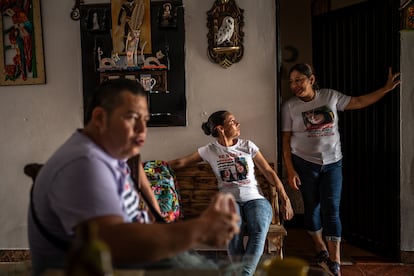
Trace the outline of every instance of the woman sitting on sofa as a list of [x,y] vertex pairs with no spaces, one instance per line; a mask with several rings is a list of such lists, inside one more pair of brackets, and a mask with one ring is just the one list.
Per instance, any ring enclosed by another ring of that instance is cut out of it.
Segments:
[[[244,229],[230,241],[228,251],[231,256],[242,256],[244,262],[243,275],[253,275],[264,249],[267,232],[273,216],[271,205],[261,192],[254,173],[255,164],[266,178],[277,190],[282,202],[281,206],[283,218],[289,221],[293,216],[293,210],[288,197],[280,180],[275,172],[270,166],[257,147],[252,141],[240,139],[240,125],[233,114],[227,111],[217,111],[210,115],[207,122],[202,123],[202,128],[205,134],[215,137],[216,141],[199,148],[196,152],[184,157],[173,160],[168,162],[172,169],[179,169],[204,160],[210,164],[218,182],[219,191],[230,193],[236,198],[238,211],[241,218],[240,225],[244,224],[248,234],[248,241],[245,248],[243,244]],[[242,163],[246,171],[241,178],[223,177],[230,172],[235,175],[241,171],[239,167]]]

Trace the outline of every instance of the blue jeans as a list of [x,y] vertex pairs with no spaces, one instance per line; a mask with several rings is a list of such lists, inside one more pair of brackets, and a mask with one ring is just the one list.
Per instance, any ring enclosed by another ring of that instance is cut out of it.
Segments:
[[317,232],[323,229],[324,234],[328,240],[340,241],[342,228],[339,214],[342,185],[342,160],[326,165],[321,165],[306,161],[292,154],[292,161],[295,169],[298,174],[301,181],[300,189],[304,203],[304,210],[305,226],[309,232]]
[[[256,269],[256,267],[263,253],[265,243],[267,234],[272,218],[272,208],[267,199],[257,199],[245,202],[238,202],[237,206],[240,217],[240,233],[234,236],[229,245],[229,252],[230,256],[242,256],[242,261],[246,263],[243,267],[243,275],[253,275]],[[243,242],[244,233],[247,233],[248,239],[245,249]]]

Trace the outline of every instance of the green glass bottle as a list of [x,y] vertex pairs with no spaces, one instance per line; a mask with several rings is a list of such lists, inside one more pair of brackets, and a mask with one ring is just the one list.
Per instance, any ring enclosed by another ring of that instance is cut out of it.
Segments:
[[92,223],[87,223],[77,228],[75,239],[69,251],[68,256],[67,276],[81,276],[85,275],[96,276],[113,276],[112,261],[109,248],[104,241],[100,240],[97,235],[98,229],[96,224]]

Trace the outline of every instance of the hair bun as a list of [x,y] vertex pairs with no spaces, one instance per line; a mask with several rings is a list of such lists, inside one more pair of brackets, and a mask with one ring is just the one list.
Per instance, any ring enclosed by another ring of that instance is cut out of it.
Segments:
[[206,135],[209,135],[207,136],[211,135],[212,132],[208,122],[203,122],[202,125],[202,129]]

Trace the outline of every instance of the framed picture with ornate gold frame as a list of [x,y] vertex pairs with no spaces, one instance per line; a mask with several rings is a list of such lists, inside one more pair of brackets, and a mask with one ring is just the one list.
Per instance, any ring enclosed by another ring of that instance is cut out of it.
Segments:
[[14,85],[41,84],[45,83],[45,75],[42,34],[41,15],[40,0],[25,0],[21,1],[0,1],[0,85]]
[[217,63],[224,68],[228,68],[233,64],[240,61],[244,53],[243,40],[244,34],[242,30],[243,24],[244,26],[243,10],[239,8],[234,0],[216,0],[212,8],[207,13],[207,26],[209,31],[207,35],[208,41],[208,56],[211,61]]

